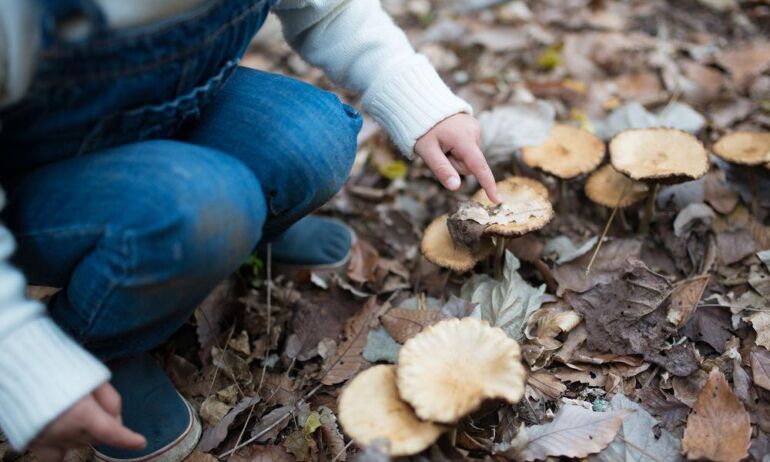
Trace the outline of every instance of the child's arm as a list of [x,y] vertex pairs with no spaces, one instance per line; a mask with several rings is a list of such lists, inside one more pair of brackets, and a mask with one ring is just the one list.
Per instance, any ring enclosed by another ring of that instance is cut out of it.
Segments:
[[497,195],[493,177],[484,157],[478,147],[479,129],[475,120],[469,116],[471,109],[467,103],[454,95],[437,74],[425,56],[416,53],[403,33],[383,10],[378,0],[281,0],[275,9],[282,22],[286,39],[308,62],[322,68],[335,83],[363,94],[361,104],[389,133],[400,150],[409,157],[414,151],[421,156],[446,187],[453,189],[460,187],[457,172],[474,174],[494,201]]

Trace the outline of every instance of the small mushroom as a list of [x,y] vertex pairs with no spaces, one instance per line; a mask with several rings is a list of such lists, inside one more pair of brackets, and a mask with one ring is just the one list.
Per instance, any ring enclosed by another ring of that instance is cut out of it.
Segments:
[[709,169],[708,153],[702,143],[692,135],[680,130],[668,128],[649,128],[647,129],[628,129],[615,136],[610,142],[609,147],[611,164],[615,169],[634,180],[652,184],[652,191],[648,196],[648,200],[640,227],[640,232],[646,235],[651,220],[658,188],[660,184],[675,184],[695,180],[704,175]]
[[748,173],[752,195],[752,210],[756,213],[758,208],[757,195],[757,187],[756,172],[752,167],[763,165],[767,168],[770,168],[770,132],[734,132],[723,136],[714,144],[713,149],[715,155],[728,162],[749,168]]
[[492,253],[493,247],[488,238],[482,238],[479,249],[475,251],[467,246],[455,242],[450,234],[447,222],[448,215],[444,214],[433,221],[425,230],[420,247],[421,252],[427,260],[441,267],[450,269],[459,272],[469,271],[480,261],[486,258]]
[[[506,198],[514,194],[519,185],[528,186],[548,199],[550,199],[550,193],[548,189],[544,184],[537,180],[529,177],[521,176],[513,176],[497,182],[498,192],[503,199],[503,202],[510,202]],[[493,205],[489,200],[484,190],[480,189],[470,199],[487,206]]]
[[419,420],[410,406],[399,397],[396,381],[396,366],[378,365],[361,372],[344,388],[339,401],[339,419],[344,431],[360,446],[367,446],[379,440],[389,441],[388,454],[393,457],[412,455],[423,451],[436,441],[446,428],[434,423]]
[[521,149],[523,162],[530,167],[538,169],[557,178],[559,183],[559,204],[563,202],[565,194],[565,185],[564,181],[595,170],[604,158],[605,146],[602,140],[586,130],[562,124],[558,124],[553,126],[545,143],[538,146],[528,146]]
[[587,180],[585,186],[585,192],[588,198],[595,203],[610,208],[624,208],[635,204],[640,201],[647,195],[649,188],[645,183],[633,180],[614,169],[609,163],[591,174]]
[[502,399],[510,403],[517,403],[524,394],[526,371],[522,365],[520,348],[517,342],[506,335],[501,329],[489,326],[487,322],[472,318],[444,320],[427,328],[406,342],[399,353],[397,371],[397,383],[400,396],[413,407],[419,419],[442,423],[452,423],[480,407],[483,401],[489,399]]

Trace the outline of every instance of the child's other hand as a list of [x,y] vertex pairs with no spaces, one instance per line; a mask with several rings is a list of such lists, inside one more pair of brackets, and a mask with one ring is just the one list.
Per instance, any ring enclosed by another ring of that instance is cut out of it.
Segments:
[[480,149],[480,127],[478,121],[468,114],[460,113],[446,119],[436,125],[418,140],[415,146],[415,151],[425,162],[431,170],[445,187],[451,190],[456,190],[460,187],[461,181],[459,174],[475,176],[491,201],[496,204],[501,202],[497,189],[494,177],[484,156]]
[[76,403],[47,426],[43,430],[31,444],[30,448],[41,462],[59,462],[63,459],[67,449],[85,447],[89,445],[105,444],[114,447],[129,449],[143,449],[146,445],[145,438],[122,425],[120,417],[121,411],[121,402],[119,394],[111,385],[105,383]]

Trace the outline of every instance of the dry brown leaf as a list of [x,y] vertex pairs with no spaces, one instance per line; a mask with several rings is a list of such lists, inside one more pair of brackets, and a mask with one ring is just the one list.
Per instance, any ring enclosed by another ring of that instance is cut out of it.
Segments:
[[321,381],[325,385],[334,385],[348,380],[368,362],[361,356],[366,344],[368,332],[381,314],[388,308],[387,304],[379,305],[375,297],[370,297],[361,310],[346,322],[344,340],[339,345],[335,354],[327,359],[324,363],[324,370]]
[[770,352],[766,349],[757,347],[750,355],[753,380],[756,385],[770,391]]
[[757,334],[756,344],[770,350],[770,313],[762,311],[753,314],[743,319],[753,324],[752,325]]
[[770,67],[770,42],[759,41],[748,44],[740,48],[734,48],[717,53],[715,57],[718,63],[734,76],[734,78],[739,84],[744,83],[746,80],[759,74]]
[[704,291],[707,286],[710,279],[708,275],[704,275],[695,277],[677,284],[673,289],[671,295],[671,302],[668,311],[667,320],[678,328],[682,327],[691,316],[702,296]]
[[362,239],[357,239],[351,250],[351,254],[347,269],[347,276],[352,280],[361,283],[372,282],[376,282],[376,272],[378,263],[380,258],[379,253],[370,243]]
[[707,459],[719,462],[736,462],[748,456],[751,433],[750,418],[740,401],[734,394],[721,371],[716,368],[711,371],[707,382],[700,392],[688,420],[683,439],[683,452],[690,460]]
[[294,459],[279,446],[271,445],[262,446],[262,445],[253,444],[244,448],[233,454],[229,460],[232,462],[294,462]]
[[441,312],[434,310],[415,310],[400,308],[393,308],[381,317],[380,321],[391,336],[398,342],[403,344],[404,342],[418,333],[424,328],[437,322],[445,317]]
[[545,371],[538,371],[530,373],[527,379],[527,384],[531,387],[535,389],[543,395],[551,400],[558,400],[568,388],[560,380],[550,373]]

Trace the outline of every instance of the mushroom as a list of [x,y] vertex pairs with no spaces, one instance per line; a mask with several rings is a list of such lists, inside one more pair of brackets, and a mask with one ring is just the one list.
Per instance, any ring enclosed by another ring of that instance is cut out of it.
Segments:
[[445,430],[443,426],[419,420],[409,405],[400,399],[396,383],[396,366],[378,365],[361,372],[344,388],[339,401],[339,419],[343,429],[358,445],[367,446],[379,440],[387,440],[389,444],[387,451],[390,456],[404,456],[416,454],[423,451],[436,441]]
[[419,419],[442,423],[452,423],[478,408],[485,399],[502,399],[510,403],[517,403],[524,394],[526,371],[522,365],[520,348],[517,342],[506,335],[500,328],[490,327],[488,323],[474,318],[454,319],[442,321],[427,328],[406,342],[399,352],[397,371],[397,384],[400,396],[413,407]]
[[491,254],[493,247],[488,238],[482,238],[479,249],[475,251],[467,246],[456,243],[450,234],[447,222],[448,215],[444,214],[434,220],[425,230],[420,247],[421,252],[427,260],[441,267],[450,269],[459,272],[469,271],[480,261],[486,258]]
[[[553,218],[553,209],[546,195],[547,191],[543,185],[534,180],[515,177],[497,183],[498,189],[503,203],[494,207],[482,191],[477,192],[470,203],[463,203],[451,216],[443,215],[434,220],[426,229],[421,242],[421,251],[426,259],[439,266],[461,272],[470,270],[479,262],[491,254],[492,247],[489,237],[497,237],[498,261],[507,237],[517,237],[542,228]],[[448,223],[450,219],[454,221],[469,221],[481,228],[479,245],[476,249],[463,240],[454,238]]]
[[[714,154],[725,161],[747,167],[752,167],[763,165],[767,168],[770,168],[770,132],[734,132],[723,136],[714,144],[713,148]],[[758,207],[757,196],[757,183],[755,170],[750,168],[748,174],[752,195],[752,211],[756,212]]]
[[[513,176],[497,182],[498,191],[504,202],[508,202],[507,197],[513,195],[519,185],[528,186],[548,199],[550,199],[550,193],[548,189],[544,184],[537,180],[529,177],[521,176]],[[470,199],[474,201],[487,206],[494,205],[489,200],[484,190],[480,188]]]
[[633,180],[614,169],[610,163],[593,172],[588,178],[585,185],[585,192],[588,198],[595,203],[610,208],[624,208],[635,204],[640,201],[647,195],[649,188],[645,183]]
[[695,180],[704,175],[709,170],[709,162],[706,150],[701,142],[691,134],[680,130],[668,128],[649,128],[645,129],[632,129],[624,130],[613,138],[609,143],[610,160],[613,167],[633,180],[649,183],[653,185],[640,226],[640,232],[646,235],[653,214],[656,196],[660,184],[675,184]]
[[595,170],[600,164],[604,156],[605,146],[602,140],[586,130],[562,124],[558,124],[553,126],[545,143],[537,146],[522,147],[522,161],[530,167],[538,169],[557,178],[559,185],[559,203],[563,203],[565,196],[565,185],[564,181]]

